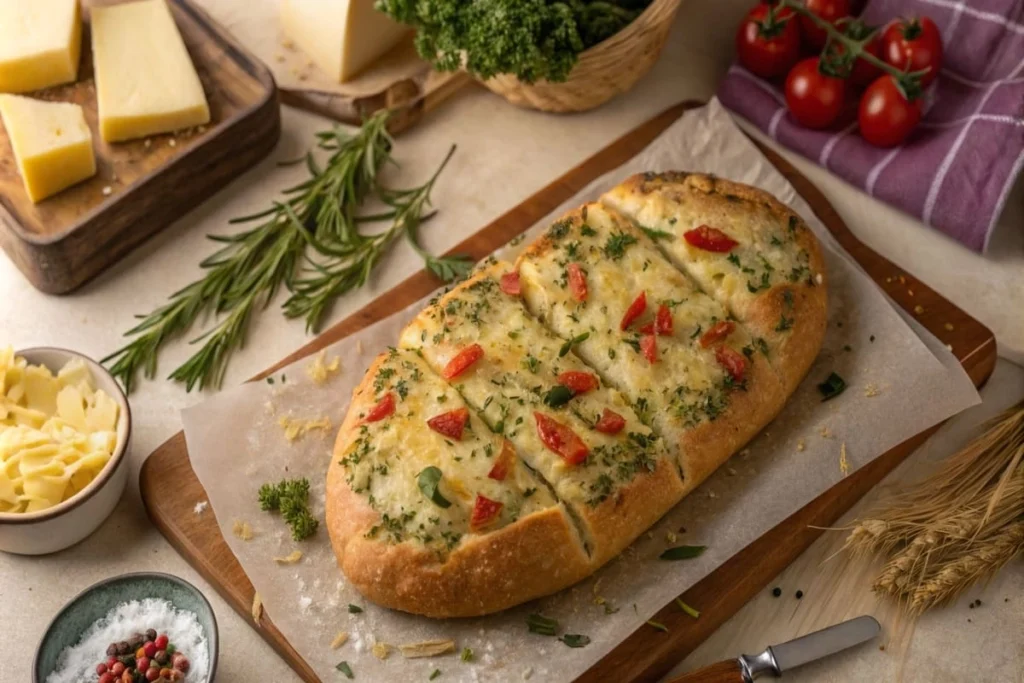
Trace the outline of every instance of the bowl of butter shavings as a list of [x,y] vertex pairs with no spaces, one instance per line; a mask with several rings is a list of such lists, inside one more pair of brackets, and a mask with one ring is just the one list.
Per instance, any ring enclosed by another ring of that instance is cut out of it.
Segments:
[[0,346],[0,551],[30,555],[51,553],[69,547],[91,534],[112,512],[124,491],[129,468],[127,454],[131,431],[131,416],[128,401],[112,376],[98,363],[76,352],[58,348],[33,348],[17,352]]

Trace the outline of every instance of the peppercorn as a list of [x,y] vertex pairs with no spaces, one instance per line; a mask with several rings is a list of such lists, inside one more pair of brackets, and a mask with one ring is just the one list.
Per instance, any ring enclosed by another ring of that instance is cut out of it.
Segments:
[[131,647],[128,642],[122,641],[117,644],[117,654],[122,655],[128,654],[131,650]]
[[782,589],[779,587],[775,587],[772,592],[773,597],[780,597],[782,593]]
[[118,645],[115,643],[111,643],[106,650],[106,654],[109,656],[116,656],[118,653]]
[[802,598],[804,594],[802,590],[797,590],[795,594],[796,599],[802,599]]
[[151,628],[146,630],[145,635],[145,640],[150,641],[154,641],[157,636],[156,630]]

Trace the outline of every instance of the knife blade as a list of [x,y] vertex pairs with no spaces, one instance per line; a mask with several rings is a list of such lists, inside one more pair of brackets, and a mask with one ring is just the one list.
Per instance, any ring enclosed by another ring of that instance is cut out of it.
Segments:
[[758,655],[742,655],[735,660],[729,660],[715,664],[670,680],[666,683],[749,683],[763,675],[779,676],[784,672],[873,639],[881,630],[880,624],[872,617],[864,615],[781,644],[771,646]]

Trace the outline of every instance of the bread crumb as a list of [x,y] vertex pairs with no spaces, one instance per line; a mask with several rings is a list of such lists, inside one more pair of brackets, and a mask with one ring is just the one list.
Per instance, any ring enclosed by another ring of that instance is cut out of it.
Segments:
[[274,557],[273,560],[279,564],[295,564],[304,556],[301,550],[293,550],[288,556],[280,557]]
[[331,649],[338,649],[348,641],[349,635],[347,632],[339,632],[332,641],[330,645]]
[[906,280],[905,276],[901,275],[899,275],[898,278],[897,278],[900,284],[906,284]]
[[947,343],[945,346],[948,351],[952,352],[953,350],[953,349],[952,345]]
[[207,129],[205,125],[201,125],[196,128],[197,133],[201,134],[205,133]]
[[947,331],[952,331],[955,329],[953,324],[947,322],[947,323],[944,324],[944,329]]
[[802,439],[799,439],[796,446],[798,451],[801,452],[805,450],[806,446],[804,439],[800,438]]
[[325,433],[329,433],[332,427],[331,420],[327,417],[323,417],[315,419],[305,419],[293,418],[289,416],[282,416],[278,421],[279,425],[285,430],[285,437],[291,444],[309,432],[315,430],[321,430]]
[[667,542],[672,543],[676,543],[678,539],[677,534],[669,530],[666,534],[666,538]]
[[208,501],[201,501],[197,502],[193,509],[194,514],[201,515],[207,508],[209,504]]
[[845,442],[842,442],[840,450],[840,457],[839,464],[841,472],[844,477],[849,474],[850,468],[849,463],[847,457],[847,451]]
[[144,142],[144,148],[148,149],[149,148],[151,147],[152,143],[151,139],[147,138]]
[[920,315],[924,314],[926,312],[925,311],[924,307],[920,305],[916,305],[913,310],[914,310],[915,314]]
[[729,476],[735,476],[737,475],[737,471],[736,469],[732,467],[728,467],[726,471]]
[[828,427],[823,425],[819,430],[819,434],[824,438],[831,438],[831,433]]
[[824,279],[822,274],[818,272],[815,276],[815,281],[818,285],[822,284]]
[[283,54],[277,53],[275,56],[275,60],[280,63],[282,63],[286,60]]
[[361,339],[356,341],[355,350],[357,354],[362,354],[363,352],[363,344]]
[[251,616],[258,627],[259,625],[263,610],[262,602],[260,594],[257,591],[254,595],[251,610]]
[[375,642],[371,649],[373,655],[380,660],[385,660],[389,656],[391,647],[387,644],[382,642]]
[[523,671],[522,675],[522,679],[525,680],[529,680],[532,676],[533,672],[533,668],[532,667],[528,667],[527,669]]
[[881,393],[874,383],[870,383],[865,386],[864,395],[866,397],[876,397]]
[[295,48],[294,42],[290,39],[286,38],[281,41],[281,45],[285,48],[291,50]]
[[176,147],[176,140],[173,138],[172,138],[168,141],[168,145],[173,148],[174,147]]
[[235,520],[233,524],[232,531],[235,536],[244,541],[251,540],[254,536],[252,528],[248,522],[237,520]]
[[907,293],[910,297],[912,297],[914,296],[914,292],[913,290],[908,288]]
[[708,497],[712,499],[714,499],[718,496],[717,495],[714,491],[709,490],[708,493]]
[[332,375],[340,370],[340,357],[336,356],[332,357],[329,362],[326,359],[326,350],[321,350],[310,364],[306,366],[306,372],[314,383],[318,385],[322,385],[328,381]]
[[435,639],[412,643],[399,645],[399,649],[404,657],[408,659],[438,656],[450,653],[455,651],[455,642],[450,639]]
[[104,186],[102,189],[102,194],[105,196],[110,196],[112,193],[112,187],[108,185],[109,186]]

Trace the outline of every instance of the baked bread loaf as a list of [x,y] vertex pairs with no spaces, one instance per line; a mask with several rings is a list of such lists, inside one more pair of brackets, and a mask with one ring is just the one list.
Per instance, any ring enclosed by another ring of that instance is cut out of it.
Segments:
[[566,214],[525,250],[515,265],[492,261],[425,308],[402,333],[399,346],[377,357],[356,391],[336,443],[327,481],[327,526],[339,563],[348,579],[371,600],[392,608],[434,617],[474,616],[498,611],[574,584],[617,555],[774,418],[808,369],[821,346],[826,322],[826,284],[818,242],[799,216],[761,190],[704,175],[671,173],[634,176],[595,202]]

